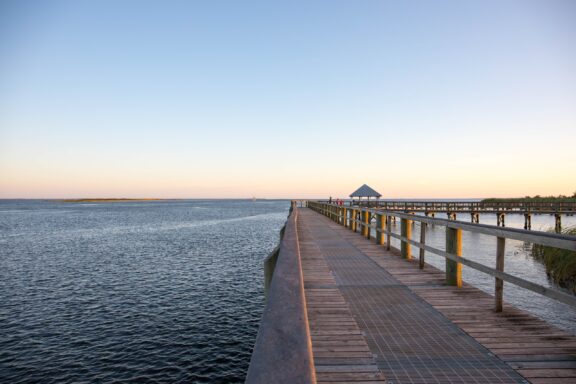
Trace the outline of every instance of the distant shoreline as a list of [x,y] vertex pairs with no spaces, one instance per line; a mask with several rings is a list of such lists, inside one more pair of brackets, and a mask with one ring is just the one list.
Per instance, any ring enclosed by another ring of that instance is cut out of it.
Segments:
[[62,202],[73,203],[80,203],[93,202],[97,203],[110,202],[132,202],[151,201],[155,201],[164,200],[166,199],[154,198],[82,198],[80,199],[67,199],[61,200]]
[[526,197],[524,198],[487,198],[482,200],[481,203],[527,203],[531,202],[536,203],[552,203],[561,202],[572,203],[576,203],[576,197]]

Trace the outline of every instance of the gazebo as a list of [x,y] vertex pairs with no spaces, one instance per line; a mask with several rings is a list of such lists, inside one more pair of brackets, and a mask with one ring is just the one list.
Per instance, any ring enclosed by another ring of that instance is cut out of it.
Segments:
[[382,195],[369,186],[365,184],[359,188],[348,196],[352,198],[352,202],[351,203],[353,206],[354,202],[354,198],[358,196],[358,203],[360,203],[363,197],[367,198],[368,203],[369,205],[370,199],[371,197],[375,198],[377,201]]

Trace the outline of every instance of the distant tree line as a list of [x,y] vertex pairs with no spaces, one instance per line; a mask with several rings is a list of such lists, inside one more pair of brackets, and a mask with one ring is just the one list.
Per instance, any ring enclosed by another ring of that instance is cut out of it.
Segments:
[[576,191],[570,196],[565,195],[551,196],[543,196],[539,195],[531,196],[527,196],[520,198],[491,198],[483,199],[482,202],[490,203],[493,202],[576,202]]

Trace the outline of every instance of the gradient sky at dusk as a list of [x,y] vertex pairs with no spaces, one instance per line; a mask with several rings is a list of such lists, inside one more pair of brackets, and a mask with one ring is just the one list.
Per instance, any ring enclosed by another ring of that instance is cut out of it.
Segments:
[[576,189],[576,1],[539,0],[497,1],[135,1],[0,1],[0,198],[87,197],[343,197],[365,182],[389,198],[520,196],[539,194],[572,194]]

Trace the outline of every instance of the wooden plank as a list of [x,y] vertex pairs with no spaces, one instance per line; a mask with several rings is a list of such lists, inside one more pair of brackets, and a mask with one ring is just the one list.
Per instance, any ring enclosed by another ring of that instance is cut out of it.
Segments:
[[521,369],[517,371],[525,377],[529,379],[534,378],[572,378],[576,379],[576,369]]
[[317,372],[317,382],[335,381],[340,382],[344,381],[349,382],[353,382],[380,381],[380,382],[384,379],[383,375],[379,372],[360,372]]
[[574,384],[574,379],[572,378],[531,378],[530,381],[533,384]]
[[576,357],[571,354],[533,354],[529,355],[519,353],[521,354],[515,354],[502,356],[502,359],[508,362],[531,362],[557,361],[576,361]]
[[554,369],[567,368],[576,369],[576,361],[571,360],[567,361],[536,361],[514,362],[509,362],[509,365],[516,369]]
[[[362,383],[372,382],[381,384],[385,381],[382,374],[377,365],[363,334],[360,330],[356,321],[351,315],[348,305],[341,293],[337,288],[333,275],[320,253],[311,248],[313,243],[301,243],[302,271],[305,283],[305,293],[311,339],[317,382],[322,383],[336,382],[341,384],[345,382]],[[320,284],[325,286],[321,288],[315,288]]]
[[349,372],[347,373],[356,372],[379,372],[379,368],[375,365],[361,364],[363,365],[320,365],[316,370],[317,373],[322,372],[320,373],[331,372]]

